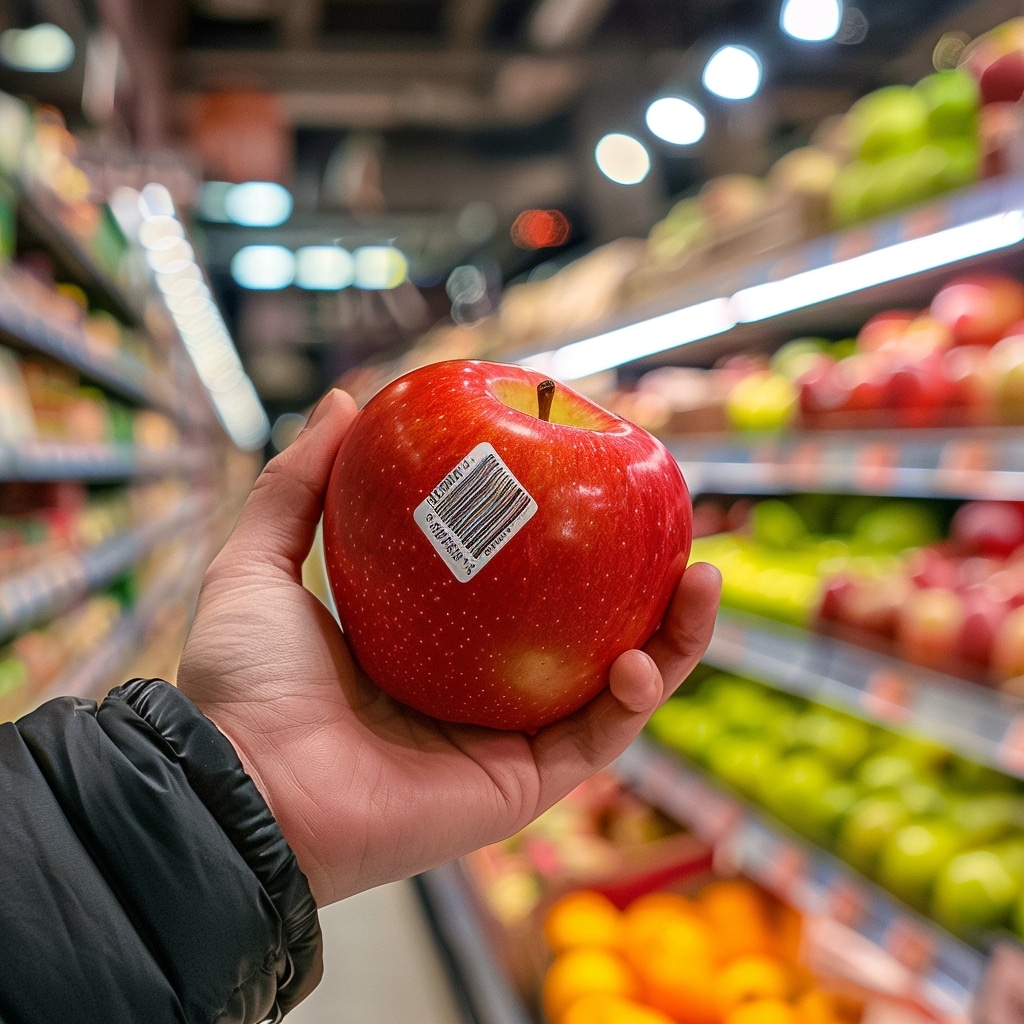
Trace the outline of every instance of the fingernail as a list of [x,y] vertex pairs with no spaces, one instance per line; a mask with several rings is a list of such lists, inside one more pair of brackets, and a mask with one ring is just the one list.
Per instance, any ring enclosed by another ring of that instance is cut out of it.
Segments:
[[337,389],[331,389],[319,400],[312,410],[309,415],[304,430],[314,426],[326,415],[330,404],[328,400],[336,393]]

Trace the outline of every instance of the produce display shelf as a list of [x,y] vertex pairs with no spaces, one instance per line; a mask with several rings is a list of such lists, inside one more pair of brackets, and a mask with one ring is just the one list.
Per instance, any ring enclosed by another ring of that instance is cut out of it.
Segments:
[[902,904],[834,856],[806,842],[749,805],[716,786],[708,778],[645,737],[638,738],[611,766],[622,780],[646,800],[712,845],[722,865],[741,871],[809,915],[825,916],[842,924],[887,953],[905,971],[906,997],[920,1001],[942,1015],[967,1019],[975,995],[981,988],[987,964],[987,954],[965,943]]
[[825,316],[832,330],[854,331],[878,303],[926,306],[941,275],[983,262],[1002,261],[1024,250],[1024,176],[1008,173],[897,213],[779,249],[757,259],[687,280],[605,319],[531,343],[507,354],[507,360],[532,365],[565,381],[622,365],[678,360],[684,346],[690,363],[709,362],[724,352],[776,343],[799,334],[818,331]]
[[907,430],[821,431],[792,432],[759,436],[725,435],[668,439],[667,445],[676,457],[692,493],[775,493],[813,490],[834,493],[864,493],[893,496],[1004,500],[1024,500],[1024,448],[1019,427]]
[[471,883],[466,878],[458,862],[452,862],[416,876],[414,880],[429,925],[443,954],[447,968],[467,1024],[537,1024],[511,984],[475,908]]
[[90,351],[84,332],[77,325],[58,322],[40,312],[31,302],[30,294],[18,285],[23,279],[23,272],[9,266],[0,271],[0,332],[24,346],[65,363],[129,401],[155,407],[175,414],[180,405],[169,382],[156,378],[141,361],[129,355],[96,353]]
[[105,642],[53,682],[46,690],[37,696],[36,703],[41,703],[51,697],[68,695],[88,699],[96,699],[107,686],[116,685],[118,675],[145,644],[147,636],[162,610],[197,593],[202,572],[212,556],[210,545],[199,545],[194,549],[185,566],[177,566],[159,573],[132,608],[123,615]]
[[59,555],[0,583],[0,642],[7,640],[41,619],[55,615],[86,594],[109,584],[160,543],[191,527],[201,510],[202,502],[195,496],[181,502],[173,511],[140,527],[124,532],[79,553]]
[[144,324],[144,312],[130,296],[126,289],[98,264],[85,243],[67,225],[68,213],[62,200],[43,186],[31,185],[19,187],[19,216],[29,234],[51,252],[65,271],[87,288],[103,295],[112,312],[125,322],[137,326]]
[[0,443],[0,481],[26,480],[35,481],[72,478],[93,481],[146,477],[158,477],[199,473],[208,461],[202,450],[194,447],[179,446],[163,449],[154,449],[123,443],[88,443],[30,440],[16,444]]
[[810,632],[724,607],[720,610],[706,660],[721,669],[754,678],[776,688],[843,710],[887,727],[927,735],[964,756],[1020,778],[1024,778],[1024,701],[827,635]]

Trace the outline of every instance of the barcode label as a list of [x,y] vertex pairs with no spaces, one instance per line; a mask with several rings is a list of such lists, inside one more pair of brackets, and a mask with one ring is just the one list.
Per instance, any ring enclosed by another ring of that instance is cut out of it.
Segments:
[[514,476],[491,444],[485,442],[478,445],[447,474],[415,510],[414,519],[458,581],[467,583],[516,534],[537,511],[537,503]]

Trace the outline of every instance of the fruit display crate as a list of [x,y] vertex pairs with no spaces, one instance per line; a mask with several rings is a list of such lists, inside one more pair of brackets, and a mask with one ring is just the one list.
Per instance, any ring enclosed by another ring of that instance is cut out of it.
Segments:
[[0,481],[41,481],[62,478],[97,481],[180,475],[197,475],[208,466],[208,453],[197,447],[177,446],[161,449],[118,443],[83,443],[52,441],[26,441],[16,444],[0,443]]
[[966,757],[1024,779],[1024,701],[824,634],[813,633],[731,609],[721,609],[705,660],[719,668],[752,677],[778,689],[842,710],[897,730],[906,730],[930,737]]
[[109,584],[160,543],[192,528],[205,503],[196,496],[184,500],[170,513],[134,529],[120,533],[82,552],[57,555],[38,566],[17,574],[0,584],[0,641],[5,641],[43,618],[53,616],[86,594]]
[[777,435],[746,437],[735,435],[668,439],[668,446],[676,457],[692,493],[763,494],[810,490],[833,493],[862,493],[893,496],[1003,500],[1024,500],[1024,449],[1019,428],[978,428],[963,429],[830,431],[795,431]]
[[930,1008],[942,1019],[968,1019],[977,994],[983,990],[988,960],[985,953],[965,943],[896,900],[835,857],[800,838],[747,803],[721,789],[701,773],[645,737],[640,737],[612,765],[614,772],[641,797],[712,845],[723,869],[739,870],[808,915],[829,917],[887,954],[895,967],[903,995]]
[[532,365],[564,381],[626,364],[679,362],[683,349],[690,364],[709,363],[724,353],[777,344],[804,333],[819,331],[824,317],[834,330],[855,331],[880,305],[927,305],[940,277],[955,266],[959,271],[973,265],[1004,263],[1024,251],[1024,176],[1008,173],[921,205],[782,249],[768,257],[690,280],[606,319],[508,353],[507,359]]

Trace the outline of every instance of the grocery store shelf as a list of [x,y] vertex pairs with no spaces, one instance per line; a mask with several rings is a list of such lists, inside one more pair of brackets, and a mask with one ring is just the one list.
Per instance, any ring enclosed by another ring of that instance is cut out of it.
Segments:
[[446,959],[455,992],[467,1010],[466,1019],[477,1024],[535,1024],[534,1020],[513,988],[499,963],[474,906],[471,885],[456,861],[416,876],[414,880],[430,926]]
[[78,325],[57,321],[41,312],[31,299],[32,291],[20,286],[24,280],[24,273],[11,265],[0,271],[0,333],[23,346],[56,359],[74,368],[95,382],[106,387],[129,401],[152,406],[176,414],[182,403],[177,401],[170,382],[155,377],[143,363],[133,357],[120,353],[112,355],[90,351],[86,337]]
[[509,360],[530,364],[560,379],[571,380],[614,367],[656,359],[678,362],[684,345],[688,362],[707,362],[726,351],[765,346],[802,333],[819,331],[824,316],[833,330],[854,330],[879,303],[891,302],[898,306],[927,305],[938,277],[954,266],[960,272],[974,261],[1001,260],[1024,249],[1024,177],[1009,173],[904,211],[782,249],[764,258],[685,282],[601,322],[547,339],[507,355]]
[[19,216],[29,234],[47,248],[67,274],[74,278],[78,284],[102,295],[113,313],[125,322],[137,326],[144,322],[143,311],[123,287],[101,268],[86,246],[66,224],[67,212],[61,199],[42,186],[21,187],[19,199]]
[[191,527],[201,513],[202,503],[197,497],[184,500],[172,513],[137,528],[117,535],[81,553],[59,555],[38,566],[4,580],[0,585],[0,642],[7,640],[43,618],[52,617],[86,594],[110,584],[160,543]]
[[53,441],[25,441],[17,445],[0,443],[0,481],[27,480],[79,479],[93,481],[199,473],[207,463],[207,455],[200,448],[180,447],[152,449],[129,444],[80,443]]
[[158,574],[131,609],[124,614],[105,642],[62,674],[34,700],[37,705],[53,696],[66,695],[89,699],[97,699],[107,687],[116,684],[120,672],[124,671],[146,642],[147,636],[163,610],[197,594],[202,574],[212,555],[209,545],[199,544],[192,552],[185,566],[177,565]]
[[835,857],[801,839],[754,808],[722,790],[701,774],[645,737],[639,737],[612,766],[615,772],[642,797],[713,845],[722,863],[741,871],[809,915],[829,915],[884,950],[906,969],[914,990],[904,994],[925,1002],[941,1014],[967,1018],[975,994],[980,990],[987,957],[903,905]]
[[910,730],[932,738],[964,756],[1024,779],[1024,701],[825,635],[809,632],[723,607],[705,660],[721,669],[756,678],[766,684],[851,713],[891,728]]
[[1024,449],[1019,428],[970,428],[957,430],[938,428],[927,430],[810,431],[758,436],[728,435],[668,439],[666,443],[678,461],[692,493],[762,494],[813,490],[834,493],[862,493],[897,496],[1024,500]]

